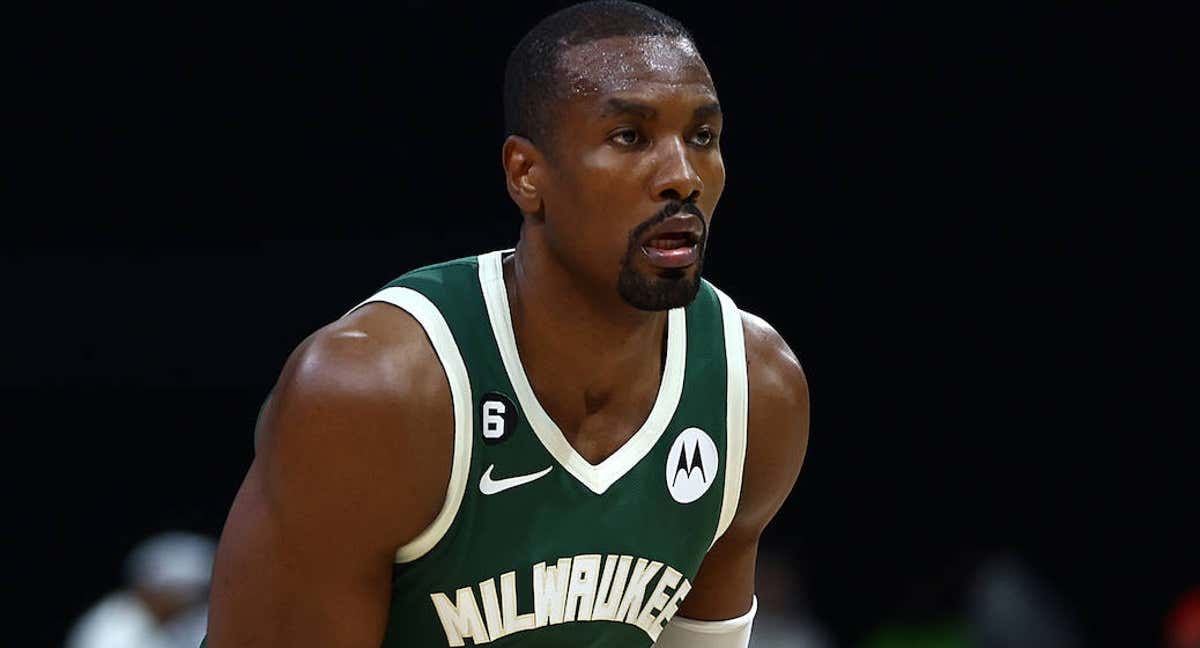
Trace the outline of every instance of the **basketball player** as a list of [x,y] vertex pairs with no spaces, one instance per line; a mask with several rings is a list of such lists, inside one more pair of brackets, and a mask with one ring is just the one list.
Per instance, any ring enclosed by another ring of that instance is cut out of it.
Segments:
[[639,4],[599,1],[571,7],[544,19],[519,43],[509,59],[504,87],[508,136],[501,151],[508,192],[524,218],[516,247],[411,271],[304,341],[289,358],[260,418],[257,452],[224,528],[214,572],[208,645],[212,648],[434,646],[745,648],[756,606],[753,577],[758,539],[796,481],[807,443],[808,403],[806,380],[794,354],[768,323],[745,312],[701,277],[702,262],[725,175],[719,144],[723,118],[712,80],[689,34],[677,21]]

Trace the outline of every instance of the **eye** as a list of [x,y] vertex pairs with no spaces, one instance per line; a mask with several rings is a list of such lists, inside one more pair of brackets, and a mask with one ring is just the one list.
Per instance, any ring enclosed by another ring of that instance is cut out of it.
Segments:
[[621,147],[633,147],[640,143],[641,139],[639,133],[635,130],[630,128],[626,128],[613,133],[608,139]]
[[705,127],[696,132],[692,141],[697,145],[703,147],[708,147],[712,145],[716,138],[716,133],[711,128]]

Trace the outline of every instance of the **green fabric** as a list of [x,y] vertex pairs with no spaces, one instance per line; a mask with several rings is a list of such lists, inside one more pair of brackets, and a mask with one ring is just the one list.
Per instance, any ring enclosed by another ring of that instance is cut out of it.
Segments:
[[[681,399],[668,425],[649,453],[601,495],[596,494],[562,467],[542,444],[529,425],[507,375],[492,331],[478,275],[477,256],[415,270],[387,284],[416,290],[433,302],[446,320],[467,367],[471,387],[474,436],[466,491],[455,519],[443,538],[423,557],[394,567],[392,598],[383,648],[470,645],[528,648],[550,647],[627,648],[652,646],[651,632],[631,623],[611,620],[556,622],[564,616],[544,615],[545,626],[505,634],[505,580],[517,603],[512,618],[535,612],[534,577],[555,582],[534,569],[540,563],[553,568],[568,558],[581,587],[584,597],[567,597],[577,616],[587,616],[607,591],[603,575],[624,562],[634,568],[661,563],[642,591],[629,577],[626,592],[645,592],[630,599],[626,619],[636,620],[648,606],[647,629],[667,622],[661,607],[680,590],[685,595],[713,539],[721,510],[726,470],[726,366],[720,304],[712,286],[704,282],[696,299],[686,309],[686,365]],[[668,492],[666,476],[672,445],[682,430],[698,426],[714,441],[720,462],[715,479],[700,498],[688,504],[677,503]],[[492,446],[484,442],[480,410],[482,398],[491,391],[503,394],[517,407],[517,423],[510,437]],[[445,628],[434,601],[440,594],[455,613],[476,606],[484,627],[480,637],[457,637],[458,631]],[[553,465],[546,477],[487,497],[478,487],[485,470],[495,464],[497,478],[535,473]],[[599,580],[599,591],[587,586],[588,576]],[[679,574],[679,581],[666,577],[669,567]],[[493,593],[490,619],[486,593]],[[662,593],[655,606],[652,594]]]
[[[475,434],[466,494],[452,527],[425,557],[395,567],[392,605],[384,647],[452,645],[430,597],[443,593],[450,603],[457,603],[456,590],[467,588],[485,617],[480,583],[493,584],[502,596],[501,574],[514,572],[518,615],[534,611],[533,581],[534,565],[582,555],[627,556],[658,561],[675,569],[690,581],[695,575],[715,533],[722,502],[725,470],[726,376],[723,332],[718,298],[711,286],[704,284],[696,300],[686,309],[687,349],[683,394],[670,423],[651,451],[602,495],[595,494],[559,465],[530,428],[505,371],[490,325],[478,277],[478,259],[470,258],[412,272],[389,284],[416,289],[436,304],[447,321],[468,368],[475,409]],[[612,621],[575,621],[518,632],[490,641],[490,645],[527,648],[573,646],[628,648],[653,644],[649,633],[634,625]],[[672,443],[683,429],[698,426],[713,438],[722,462],[715,481],[697,501],[684,505],[673,500],[666,486],[665,472]],[[482,395],[496,391],[508,396],[518,409],[518,424],[512,437],[496,445],[483,444],[479,405]],[[526,475],[554,466],[546,478],[488,497],[477,489],[482,473],[493,464],[505,475]],[[645,600],[650,600],[658,575],[645,587]],[[486,643],[465,638],[464,645]]]

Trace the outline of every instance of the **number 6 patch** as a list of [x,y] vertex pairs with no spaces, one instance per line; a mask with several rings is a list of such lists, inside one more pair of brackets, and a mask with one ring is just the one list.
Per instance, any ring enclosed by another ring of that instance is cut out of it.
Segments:
[[506,396],[497,392],[488,392],[482,398],[480,402],[479,418],[484,442],[491,445],[498,444],[509,438],[517,426],[517,410],[512,401]]

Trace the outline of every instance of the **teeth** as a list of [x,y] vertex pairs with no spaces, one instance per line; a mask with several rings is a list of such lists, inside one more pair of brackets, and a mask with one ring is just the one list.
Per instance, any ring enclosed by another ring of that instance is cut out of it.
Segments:
[[683,247],[688,247],[692,245],[689,239],[683,238],[657,238],[648,242],[648,246],[660,249],[675,249]]

